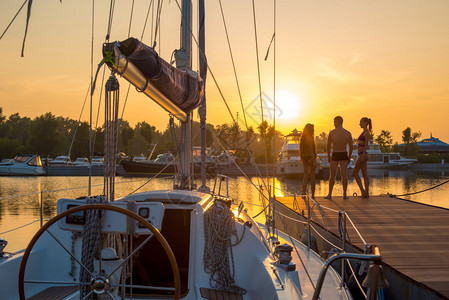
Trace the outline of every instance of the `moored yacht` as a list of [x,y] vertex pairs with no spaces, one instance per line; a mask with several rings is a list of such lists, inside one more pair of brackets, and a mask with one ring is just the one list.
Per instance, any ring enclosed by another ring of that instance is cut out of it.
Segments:
[[69,156],[65,155],[60,155],[62,156],[58,156],[53,160],[52,160],[49,162],[50,166],[59,166],[68,165],[72,163],[72,162]]
[[[349,300],[353,298],[340,276],[330,265],[337,259],[381,260],[380,254],[335,254],[327,261],[311,249],[310,242],[307,246],[276,227],[282,215],[277,212],[274,198],[268,194],[266,184],[257,187],[260,213],[265,213],[266,224],[258,223],[247,214],[243,201],[231,198],[226,177],[217,178],[218,192],[205,186],[195,189],[191,169],[191,113],[205,101],[203,75],[191,76],[189,62],[184,61],[183,69],[176,68],[161,58],[154,49],[133,38],[121,42],[105,43],[103,49],[104,61],[112,72],[106,84],[105,108],[118,108],[119,84],[115,74],[122,76],[144,93],[157,102],[181,123],[181,136],[178,159],[179,169],[174,179],[174,189],[134,193],[115,199],[115,165],[118,143],[118,119],[118,113],[105,114],[104,153],[105,175],[103,195],[58,199],[56,216],[44,224],[33,237],[24,252],[7,253],[0,249],[0,287],[2,299],[181,299],[234,299],[238,300],[267,299],[304,299]],[[189,58],[191,44],[185,45],[190,39],[191,17],[190,1],[182,1],[182,52]],[[377,296],[378,285],[372,284],[373,297]],[[202,164],[202,176],[206,169]],[[343,233],[343,245],[347,243]]]
[[[277,175],[282,177],[295,178],[302,176],[304,172],[303,165],[300,159],[300,139],[301,133],[294,129],[291,133],[286,136],[277,161],[276,165],[276,169]],[[314,173],[318,174],[320,167],[318,164],[321,162],[317,159],[317,166]]]
[[46,173],[42,165],[41,159],[39,155],[17,155],[12,159],[6,162],[0,163],[0,175],[42,175],[46,174]]
[[[402,157],[399,153],[395,152],[382,152],[378,144],[373,143],[369,142],[367,151],[369,159],[368,162],[368,169],[394,168],[407,167],[412,164],[417,162],[417,158],[408,158]],[[355,162],[357,158],[357,145],[354,145],[354,151],[351,159]]]

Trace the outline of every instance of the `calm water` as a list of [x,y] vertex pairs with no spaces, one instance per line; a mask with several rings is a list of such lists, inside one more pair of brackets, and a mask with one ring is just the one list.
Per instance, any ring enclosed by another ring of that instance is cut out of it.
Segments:
[[[56,215],[56,203],[59,198],[75,198],[87,195],[88,177],[46,177],[0,177],[0,238],[5,239],[9,242],[6,250],[11,252],[19,250],[25,247],[40,225],[40,201],[42,201],[44,218],[49,218]],[[449,179],[449,172],[376,171],[371,171],[370,177],[371,183],[371,195],[377,195],[389,193],[398,195],[420,191],[444,182]],[[146,184],[149,178],[134,178],[116,177],[116,198],[125,196],[144,185],[141,191],[152,189],[170,189],[172,185],[172,179],[156,179]],[[252,203],[258,203],[258,194],[253,185],[247,183],[243,176],[229,182],[232,197],[245,201],[250,215],[256,215],[260,210],[260,206],[249,205]],[[419,202],[442,207],[449,208],[449,183],[434,189],[415,195],[402,197]],[[276,180],[277,195],[285,195],[301,192],[301,180]],[[103,177],[92,177],[92,195],[102,194]],[[316,196],[325,196],[328,191],[328,180],[317,180],[316,191]],[[355,182],[351,177],[348,188],[348,194],[359,193],[358,188]],[[342,194],[341,182],[337,180],[333,195],[338,196]],[[11,232],[7,231],[29,223],[36,222],[17,230]],[[257,178],[251,178],[252,182],[257,186],[261,184]],[[213,188],[214,179],[207,182],[209,187]]]

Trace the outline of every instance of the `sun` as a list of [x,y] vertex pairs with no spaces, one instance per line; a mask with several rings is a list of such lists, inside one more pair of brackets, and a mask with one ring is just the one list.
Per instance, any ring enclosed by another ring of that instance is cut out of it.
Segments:
[[277,91],[276,94],[276,121],[282,122],[286,122],[291,121],[300,117],[302,110],[302,99],[299,97],[287,91]]

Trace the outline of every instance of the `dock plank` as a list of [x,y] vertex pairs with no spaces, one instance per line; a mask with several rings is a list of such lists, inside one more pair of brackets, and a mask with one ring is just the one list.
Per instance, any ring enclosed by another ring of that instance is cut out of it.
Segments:
[[[319,196],[315,199],[326,212],[326,225],[323,221],[319,210],[315,207],[311,213],[311,219],[322,226],[327,225],[328,230],[338,235],[338,214],[331,210],[345,211],[354,223],[366,242],[378,245],[383,256],[383,261],[405,275],[435,290],[445,296],[449,298],[449,210],[384,196],[372,196],[367,199],[359,197],[349,197],[348,201],[339,196],[329,200]],[[277,200],[307,217],[307,207],[303,198],[284,197]],[[347,227],[350,238],[353,244],[362,249],[364,245],[354,229],[347,222]]]

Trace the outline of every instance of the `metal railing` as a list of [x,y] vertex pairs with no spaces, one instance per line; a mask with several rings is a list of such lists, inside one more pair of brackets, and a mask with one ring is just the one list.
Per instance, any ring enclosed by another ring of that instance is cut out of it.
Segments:
[[[378,254],[347,253],[347,244],[352,245],[347,228],[348,224],[352,227],[360,241],[367,247],[368,245],[358,229],[346,211],[337,210],[322,205],[312,198],[307,195],[300,195],[283,191],[283,193],[293,197],[293,211],[300,214],[306,221],[297,219],[277,211],[275,212],[282,220],[287,219],[302,224],[308,228],[307,249],[311,250],[312,230],[326,243],[337,250],[342,252],[329,258],[323,267],[323,278],[329,266],[336,260],[343,260],[341,268],[341,280],[340,285],[342,288],[345,284],[344,280],[346,271],[345,262],[347,263],[358,286],[365,298],[367,297],[351,265],[348,260],[359,260],[366,261],[381,260],[382,256]],[[326,220],[328,217],[326,211],[338,214],[339,218],[339,226],[341,245],[336,245],[323,236],[315,226],[312,220],[313,213],[315,208],[319,209],[319,214],[323,223],[323,228],[329,233],[328,223]],[[212,193],[228,198],[232,200],[232,196],[229,191],[229,184],[230,180],[241,182],[251,185],[261,192],[263,196],[270,203],[271,197],[263,194],[263,186],[258,187],[252,182],[240,180],[223,175],[217,175]],[[298,197],[304,200],[305,206],[307,210],[307,216],[304,216],[304,210],[301,211],[301,207],[298,202]],[[263,205],[238,201],[251,205],[258,206],[263,208],[256,216],[265,211],[269,205]],[[319,279],[316,291],[318,294],[322,284]],[[349,241],[345,240],[347,236]],[[223,193],[226,195],[221,195]]]

